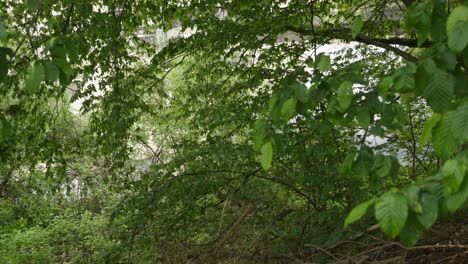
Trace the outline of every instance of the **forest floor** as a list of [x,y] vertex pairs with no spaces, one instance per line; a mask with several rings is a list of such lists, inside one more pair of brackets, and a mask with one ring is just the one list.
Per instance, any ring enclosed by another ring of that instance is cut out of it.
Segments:
[[[408,248],[397,242],[384,239],[384,236],[379,235],[363,234],[358,239],[351,241],[343,241],[327,248],[317,250],[297,263],[354,263],[365,263],[384,264],[403,263],[407,264],[420,263],[429,263],[433,264],[440,263],[468,263],[468,214],[466,212],[453,218],[441,221],[429,231],[425,233],[416,246]],[[341,247],[340,244],[349,244]]]
[[416,264],[443,264],[447,263],[462,264],[468,263],[468,213],[466,211],[453,217],[440,220],[430,231],[426,231],[415,247],[407,247],[403,245],[395,240],[390,240],[385,237],[377,227],[368,229],[367,233],[359,233],[351,239],[334,244],[323,248],[315,246],[309,248],[309,250],[276,255],[268,254],[241,256],[230,251],[220,250],[226,254],[218,252],[214,255],[208,254],[199,255],[195,258],[190,260],[191,263],[234,263],[238,264],[257,263],[309,263],[358,264],[391,264],[395,263]]

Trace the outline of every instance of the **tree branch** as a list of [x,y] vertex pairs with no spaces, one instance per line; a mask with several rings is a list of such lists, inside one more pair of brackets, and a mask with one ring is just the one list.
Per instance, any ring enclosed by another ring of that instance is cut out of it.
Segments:
[[71,17],[73,14],[74,7],[75,1],[73,1],[70,6],[69,11],[64,24],[62,30],[62,35],[65,35],[68,27],[69,26]]
[[[355,41],[366,44],[375,46],[391,51],[405,59],[412,62],[416,63],[418,59],[409,53],[391,45],[399,45],[409,47],[417,47],[417,40],[412,39],[396,38],[397,37],[385,39],[381,38],[373,38],[359,34],[354,40]],[[327,36],[332,39],[338,39],[346,41],[353,41],[351,37],[348,32],[350,29],[342,28],[338,29],[320,32],[320,33],[316,35]],[[303,35],[309,35],[313,34],[312,30],[287,26],[286,29],[297,33]],[[429,47],[434,44],[431,42],[425,42],[421,47]]]
[[393,46],[389,44],[381,42],[375,39],[370,38],[362,35],[358,35],[355,40],[355,41],[370,45],[376,46],[393,52],[396,54],[409,61],[416,63],[418,62],[418,58],[415,57],[409,53]]

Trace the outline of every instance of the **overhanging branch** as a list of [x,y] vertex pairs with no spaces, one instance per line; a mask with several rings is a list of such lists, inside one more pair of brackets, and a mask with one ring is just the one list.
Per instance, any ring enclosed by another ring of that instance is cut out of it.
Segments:
[[[353,40],[348,32],[351,30],[343,28],[344,29],[338,29],[326,31],[318,32],[316,34],[321,36],[325,36],[331,39],[338,39],[346,41],[354,41],[366,44],[375,46],[391,51],[405,59],[412,62],[416,63],[418,59],[409,53],[391,45],[399,45],[409,47],[417,47],[417,40],[413,39],[397,38],[396,37],[387,39],[381,38],[373,38],[360,34]],[[286,29],[297,33],[303,35],[310,35],[313,33],[310,29],[299,28],[288,26]],[[425,42],[421,47],[430,47],[433,43],[429,42]]]
[[380,41],[364,36],[360,35],[356,37],[355,41],[370,45],[376,46],[393,52],[396,54],[409,61],[416,63],[418,62],[418,59],[409,53],[404,51],[400,49]]

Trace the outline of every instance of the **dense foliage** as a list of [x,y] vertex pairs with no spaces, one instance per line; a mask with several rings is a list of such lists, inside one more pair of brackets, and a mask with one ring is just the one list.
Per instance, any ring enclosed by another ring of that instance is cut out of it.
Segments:
[[[436,0],[371,1],[365,0],[320,1],[238,0],[227,1],[103,0],[3,0],[0,6],[0,263],[166,263],[241,261],[261,263],[305,258],[317,250],[356,237],[356,231],[374,230],[375,223],[388,238],[411,247],[440,219],[465,216],[468,193],[468,2]],[[324,253],[313,261],[327,263],[336,257]],[[173,32],[173,36],[154,40],[154,32]]]

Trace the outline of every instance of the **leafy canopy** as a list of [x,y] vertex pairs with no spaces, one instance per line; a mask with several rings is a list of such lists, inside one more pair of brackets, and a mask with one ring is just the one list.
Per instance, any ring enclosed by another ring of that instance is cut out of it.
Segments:
[[[17,243],[25,236],[38,237],[45,233],[54,242],[59,236],[50,235],[68,222],[101,225],[104,217],[116,225],[98,240],[109,261],[131,261],[134,244],[139,248],[138,260],[148,260],[151,252],[165,253],[164,244],[176,245],[180,240],[200,247],[225,244],[233,229],[246,222],[234,249],[241,253],[264,237],[273,236],[272,252],[294,247],[299,252],[309,243],[328,245],[349,235],[348,228],[377,222],[386,235],[411,246],[441,217],[463,208],[468,197],[468,92],[468,7],[466,1],[425,0],[421,1],[272,1],[211,1],[29,0],[21,2],[3,1],[0,5],[0,198],[5,201],[5,232]],[[45,193],[36,206],[43,208],[51,200],[50,215],[56,215],[58,223],[43,227],[51,218],[40,216],[41,221],[30,221],[27,233],[20,232],[27,215],[16,215],[15,198],[30,199],[28,187]],[[64,216],[59,213],[69,201],[77,205],[77,211],[91,211],[97,215]],[[88,204],[73,200],[70,189],[77,184],[81,186],[76,192],[93,201]],[[51,249],[41,249],[35,256],[43,262]],[[16,257],[0,251],[5,262]],[[31,239],[30,243],[45,244],[39,239]]]

